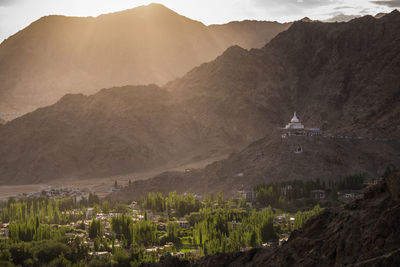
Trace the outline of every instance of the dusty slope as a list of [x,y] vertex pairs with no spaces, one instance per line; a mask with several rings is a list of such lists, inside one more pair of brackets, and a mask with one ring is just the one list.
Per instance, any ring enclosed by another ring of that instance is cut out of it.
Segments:
[[0,174],[3,183],[43,182],[50,179],[59,178],[98,177],[128,173],[161,166],[169,163],[174,160],[202,155],[210,156],[217,152],[220,146],[222,151],[228,147],[223,139],[201,134],[202,125],[195,122],[171,102],[169,93],[155,85],[150,86],[124,87],[104,90],[92,96],[76,95],[66,95],[55,105],[41,109],[9,122],[6,126],[0,127],[0,148]]
[[283,24],[272,22],[247,21],[207,27],[203,24],[180,15],[159,4],[152,4],[120,12],[87,18],[56,16],[48,16],[42,18],[3,42],[0,47],[0,114],[9,114],[5,119],[13,117],[15,112],[30,111],[38,107],[51,104],[67,93],[93,93],[102,88],[117,86],[156,83],[161,85],[170,80],[180,76],[199,64],[213,59],[231,45],[239,44],[247,48],[262,47],[278,33],[288,28],[290,24]]
[[[178,172],[167,172],[147,180],[134,182],[131,187],[126,188],[120,192],[111,194],[111,198],[128,201],[139,197],[149,191],[167,193],[174,190],[180,193],[189,192],[199,194],[222,191],[227,195],[232,195],[242,188],[250,189],[259,184],[285,180],[330,179],[336,179],[350,175],[365,173],[369,179],[382,174],[388,165],[400,166],[400,143],[396,141],[355,140],[336,138],[314,137],[291,137],[283,140],[278,136],[268,136],[251,144],[246,148],[238,153],[234,153],[227,159],[210,164],[203,169],[194,170],[190,173]],[[303,153],[299,154],[293,153],[299,145],[303,148]]]
[[[190,159],[194,155],[206,155],[239,148],[265,136],[287,123],[293,111],[297,110],[306,126],[319,126],[329,133],[342,133],[399,140],[400,134],[400,56],[400,27],[400,13],[393,12],[379,19],[368,16],[345,23],[296,22],[289,30],[281,33],[262,49],[245,50],[237,46],[231,47],[215,60],[200,66],[162,88],[154,88],[147,94],[145,89],[137,91],[132,87],[125,90],[113,89],[110,94],[100,93],[90,97],[79,95],[66,97],[54,106],[38,110],[0,128],[0,181],[24,183],[79,175],[83,177],[124,173],[139,168],[146,169],[179,159]],[[101,105],[92,105],[86,99],[101,100]],[[370,153],[380,155],[380,147]]]
[[256,249],[243,253],[233,253],[212,255],[201,259],[195,263],[168,258],[157,264],[146,264],[142,266],[195,266],[199,267],[206,266],[274,266],[400,266],[400,229],[397,224],[400,219],[400,175],[397,174],[371,189],[366,193],[364,199],[356,201],[339,208],[328,208],[308,221],[301,229],[292,233],[287,243],[276,249]]

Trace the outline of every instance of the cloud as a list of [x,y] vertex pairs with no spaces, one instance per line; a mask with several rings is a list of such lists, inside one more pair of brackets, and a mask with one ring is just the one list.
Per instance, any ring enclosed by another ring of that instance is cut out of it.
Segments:
[[3,6],[11,6],[17,3],[18,2],[20,1],[18,0],[0,0],[0,7]]
[[323,6],[330,5],[343,2],[340,0],[253,0],[253,2],[260,6],[268,7],[271,6],[279,5],[283,7],[287,6],[291,6],[299,8],[309,8]]
[[375,4],[380,5],[386,6],[392,8],[400,7],[400,0],[386,0],[382,1],[369,1]]
[[349,6],[337,6],[339,7],[335,7],[334,10],[351,9],[354,7]]
[[[268,17],[273,18],[278,18],[278,21],[292,21],[301,19],[303,17],[308,17],[312,19],[322,19],[321,14],[327,13],[337,6],[342,6],[349,5],[343,0],[248,0],[250,5],[260,13],[268,14]],[[279,18],[284,18],[283,20]]]

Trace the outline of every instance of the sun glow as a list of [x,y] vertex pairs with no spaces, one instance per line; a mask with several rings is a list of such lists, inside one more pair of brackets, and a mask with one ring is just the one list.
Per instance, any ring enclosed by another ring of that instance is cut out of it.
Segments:
[[207,24],[219,24],[231,21],[249,19],[285,22],[297,20],[306,16],[312,19],[317,19],[321,20],[340,15],[358,15],[375,14],[381,12],[389,12],[391,8],[362,0],[320,1],[302,1],[302,2],[287,0],[263,0],[205,0],[201,1],[193,0],[162,0],[158,1],[144,0],[117,0],[113,1],[105,0],[72,0],[68,1],[52,0],[24,0],[4,1],[0,1],[0,40],[4,39],[27,26],[32,22],[43,16],[55,14],[59,15],[74,16],[96,16],[107,13],[114,12],[149,4],[153,2],[157,2],[164,5],[180,14]]

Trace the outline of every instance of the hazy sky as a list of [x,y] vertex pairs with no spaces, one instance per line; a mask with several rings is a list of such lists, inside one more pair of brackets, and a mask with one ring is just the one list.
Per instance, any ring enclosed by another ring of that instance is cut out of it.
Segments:
[[334,17],[342,19],[369,14],[374,15],[380,12],[389,12],[395,8],[400,7],[400,0],[384,0],[380,1],[362,0],[171,0],[157,1],[135,0],[0,0],[0,41],[6,38],[27,26],[32,22],[45,15],[56,14],[72,16],[92,16],[126,9],[154,2],[161,3],[180,14],[207,24],[225,23],[234,20],[253,19],[285,22],[300,19],[306,16],[312,19],[325,20]]

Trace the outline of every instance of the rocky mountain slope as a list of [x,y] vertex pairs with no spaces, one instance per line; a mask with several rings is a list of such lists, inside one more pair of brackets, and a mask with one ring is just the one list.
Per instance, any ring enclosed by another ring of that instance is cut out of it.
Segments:
[[312,218],[299,230],[293,232],[286,243],[276,249],[262,248],[242,253],[217,254],[203,258],[196,262],[181,261],[171,258],[167,258],[157,264],[149,264],[144,266],[257,266],[398,266],[400,262],[400,229],[397,224],[400,217],[400,175],[396,174],[390,177],[383,182],[365,192],[364,198],[338,208],[328,208]]
[[[311,179],[332,180],[356,174],[365,174],[367,178],[373,178],[383,174],[386,167],[390,165],[400,166],[400,142],[394,141],[364,140],[345,138],[317,137],[310,137],[298,136],[281,139],[279,135],[270,135],[251,144],[240,152],[231,154],[227,159],[215,162],[202,169],[193,170],[189,172],[165,172],[151,179],[135,181],[132,185],[110,195],[110,199],[117,199],[121,201],[128,201],[134,199],[138,199],[149,192],[158,192],[167,193],[175,190],[179,193],[189,192],[201,195],[223,191],[225,195],[235,195],[237,191],[243,189],[250,190],[255,186],[259,184],[288,180],[307,180]],[[302,153],[295,153],[300,146]]]
[[199,124],[174,104],[169,93],[155,85],[130,87],[105,89],[92,96],[76,95],[67,95],[54,105],[36,111],[14,120],[0,128],[0,175],[3,183],[43,182],[56,178],[101,177],[133,172],[168,164],[172,161],[202,155],[211,156],[232,146],[221,138],[202,133],[203,125]]
[[272,22],[253,21],[233,22],[228,24],[208,26],[180,15],[159,4],[152,4],[120,12],[87,18],[56,16],[45,16],[4,41],[0,46],[0,113],[5,114],[4,119],[10,119],[15,115],[54,103],[66,93],[93,93],[102,88],[117,86],[156,83],[160,85],[184,74],[192,68],[204,62],[212,60],[230,46],[238,44],[246,48],[262,47],[278,33],[286,29],[291,25]]
[[388,138],[400,137],[399,117],[400,107],[400,80],[397,74],[400,70],[399,35],[400,28],[396,26],[400,19],[399,11],[395,11],[379,19],[368,16],[345,23],[297,22],[286,31],[281,33],[262,49],[245,50],[238,47],[230,47],[220,58],[196,68],[183,77],[168,84],[167,89],[179,92],[187,105],[187,109],[202,114],[205,105],[210,110],[223,111],[222,105],[232,105],[228,113],[237,116],[254,117],[260,128],[265,130],[264,126],[271,124],[279,126],[288,121],[287,116],[296,110],[301,112],[303,121],[310,127],[319,126],[328,131],[367,136],[384,136]]
[[[263,48],[248,50],[235,46],[228,49],[214,61],[200,65],[181,78],[173,81],[161,88],[153,86],[104,90],[94,96],[70,95],[65,97],[55,105],[38,110],[0,127],[0,181],[22,183],[59,178],[78,177],[119,174],[159,166],[169,161],[202,157],[215,153],[237,149],[266,136],[279,136],[276,131],[287,123],[293,111],[298,110],[303,123],[308,127],[321,127],[326,134],[360,136],[367,140],[375,138],[394,140],[399,140],[400,134],[400,43],[399,12],[395,11],[379,19],[368,16],[345,23],[296,22],[286,31],[279,34]],[[384,163],[398,150],[390,144],[370,144],[374,149],[356,146],[354,151],[341,160],[353,171],[351,156],[366,157],[365,162],[372,162],[375,154]],[[324,164],[334,160],[336,145],[324,140],[324,144],[334,152],[324,152],[327,158]],[[247,161],[238,162],[234,166],[246,168]],[[325,166],[316,174],[328,175]],[[277,149],[276,153],[284,153],[285,149]],[[338,176],[343,175],[339,172],[331,175]],[[377,169],[387,167],[378,165]]]

